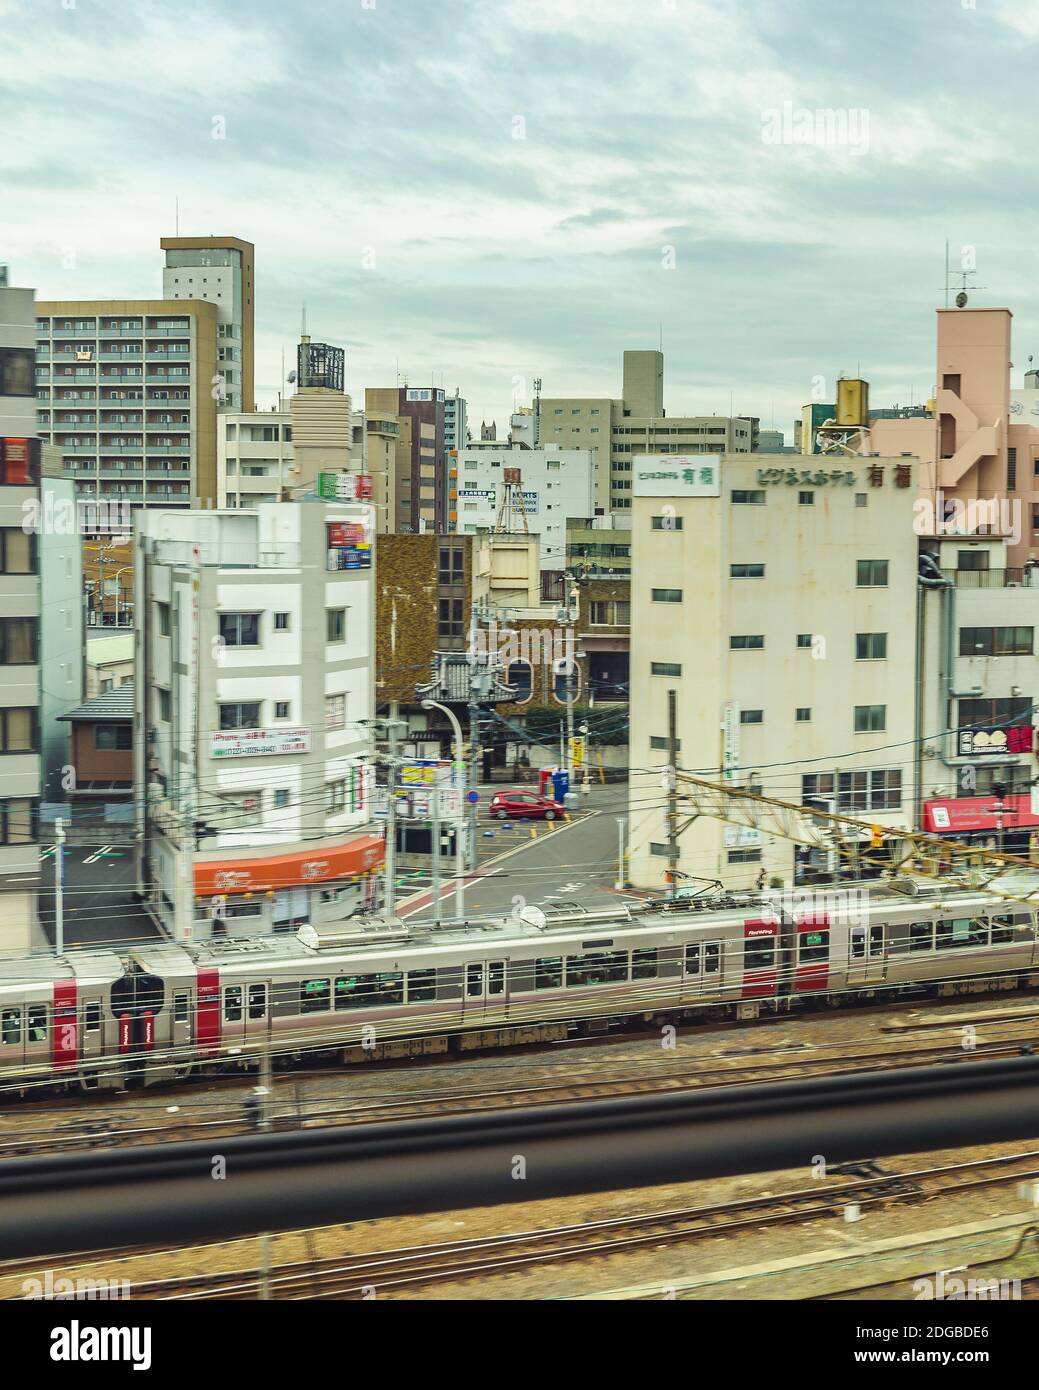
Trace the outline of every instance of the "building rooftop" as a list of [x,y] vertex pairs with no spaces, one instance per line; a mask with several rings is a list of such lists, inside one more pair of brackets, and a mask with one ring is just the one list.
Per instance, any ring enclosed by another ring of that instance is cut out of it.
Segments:
[[59,720],[119,721],[132,721],[134,714],[134,687],[132,682],[91,698],[64,715],[58,716]]

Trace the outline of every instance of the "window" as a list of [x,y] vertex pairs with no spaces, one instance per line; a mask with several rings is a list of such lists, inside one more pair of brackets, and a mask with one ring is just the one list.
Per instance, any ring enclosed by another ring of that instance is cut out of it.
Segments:
[[814,491],[800,491],[798,495],[798,501],[799,505],[814,505],[815,497]]
[[439,599],[438,604],[438,636],[462,636],[464,631],[463,599]]
[[95,749],[99,751],[127,751],[133,748],[132,737],[132,725],[128,723],[113,723],[111,724],[97,724],[94,728],[94,741]]
[[226,646],[257,646],[259,642],[259,613],[218,614],[220,638]]
[[797,635],[796,640],[796,645],[797,649],[812,649],[812,633],[802,633]]
[[436,969],[423,969],[407,972],[407,1002],[419,1002],[436,1000]]
[[346,717],[346,694],[333,694],[325,697],[325,723],[326,729],[345,729]]
[[27,1033],[26,1040],[27,1044],[44,1043],[47,1039],[47,1007],[42,1005],[35,1006],[29,1005],[27,1013]]
[[532,693],[532,669],[529,663],[524,661],[516,661],[509,664],[505,677],[507,683],[515,688],[516,692],[515,698],[517,702],[523,702],[529,699]]
[[886,706],[882,705],[855,706],[854,715],[854,732],[880,732],[886,730]]
[[329,643],[344,642],[346,635],[346,608],[331,608],[326,610],[326,638]]
[[1032,702],[1027,696],[990,699],[960,699],[958,703],[958,728],[963,729],[976,727],[1021,726],[1030,724]]
[[655,676],[678,677],[682,675],[682,665],[677,663],[657,662],[651,662],[651,674]]
[[0,845],[20,845],[36,843],[38,837],[38,815],[36,803],[31,798],[0,798]]
[[749,635],[730,635],[729,645],[731,650],[760,650],[764,648],[765,642],[764,635],[757,634]]
[[829,951],[829,931],[808,931],[800,934],[798,941],[798,959],[800,964],[805,964],[827,960]]
[[865,508],[868,504],[868,495],[864,493],[855,493],[855,508]]
[[740,724],[763,724],[763,710],[759,709],[741,709],[740,714]]
[[960,656],[975,656],[1032,655],[1034,650],[1034,627],[1008,626],[988,628],[960,628]]
[[36,618],[22,617],[2,617],[0,621],[0,665],[32,665],[37,662],[38,648],[38,624]]
[[30,348],[10,347],[0,347],[0,396],[34,397],[36,393],[35,386],[35,350]]
[[265,983],[251,983],[248,987],[248,1019],[253,1020],[265,1018],[267,1010],[267,987]]
[[856,660],[881,660],[887,658],[887,633],[858,633],[855,638],[856,648]]
[[581,987],[626,981],[628,977],[628,958],[626,950],[614,951],[591,952],[568,957],[566,963],[566,982],[568,987]]
[[288,631],[290,626],[290,614],[286,612],[279,612],[274,614],[274,630],[279,631]]
[[288,719],[290,716],[290,702],[286,701],[275,701],[275,719]]
[[653,602],[668,603],[681,603],[683,590],[679,589],[661,588],[659,589],[655,588],[651,590],[651,598]]
[[158,710],[158,716],[159,720],[169,723],[171,720],[171,692],[167,689],[159,687],[156,690]]
[[225,1022],[236,1022],[242,1020],[243,1010],[243,989],[241,985],[225,986],[224,993],[223,1017]]
[[656,948],[640,948],[632,951],[632,959],[631,976],[633,980],[657,978],[658,972],[658,953]]
[[968,947],[986,947],[988,943],[988,923],[983,919],[962,918],[941,920],[936,925],[936,949],[941,950]]
[[680,516],[659,515],[654,515],[651,519],[651,529],[655,531],[675,531],[682,530],[684,526],[684,518]]
[[1007,491],[1012,491],[1016,490],[1017,480],[1017,451],[1015,447],[1009,447],[1007,453]]
[[330,979],[326,978],[301,981],[300,987],[300,1012],[304,1014],[309,1013],[329,1011],[331,1007]]
[[700,948],[698,943],[688,943],[685,949],[685,973],[691,975],[698,975],[700,972]]
[[753,970],[772,969],[774,965],[775,953],[775,938],[771,936],[765,937],[749,937],[744,940],[744,967],[746,971]]
[[438,582],[442,584],[458,584],[464,582],[464,549],[443,546],[439,548]]
[[37,573],[37,542],[35,534],[26,532],[20,527],[2,527],[0,531],[0,574],[24,575]]
[[554,988],[562,988],[563,974],[562,957],[546,957],[536,959],[534,963],[535,967],[535,990]]
[[732,504],[755,505],[766,505],[766,494],[764,490],[733,490],[730,495]]
[[[335,979],[335,1011],[354,1008],[377,1007],[400,1005],[404,1000],[404,972],[395,971],[342,977]],[[430,972],[413,972],[411,979],[418,973],[434,973]]]
[[[23,485],[31,485],[39,481],[39,458],[40,442],[33,438],[0,438],[0,485],[16,486]],[[0,389],[0,395],[5,394]]]
[[504,993],[505,987],[505,961],[493,961],[488,963],[488,995],[499,995]]
[[795,722],[811,722],[811,707],[797,707],[795,711]]
[[84,1026],[87,1033],[96,1033],[101,1031],[101,1005],[97,1002],[88,1002],[84,1008]]
[[888,583],[888,576],[889,562],[885,560],[857,560],[856,565],[856,587],[886,587]]
[[168,603],[156,603],[159,631],[159,635],[169,637],[171,633],[171,607]]
[[731,864],[752,863],[761,863],[762,853],[760,849],[736,849],[728,851],[727,858],[727,862]]
[[32,707],[11,707],[0,709],[0,754],[17,753],[30,753],[38,751],[38,731],[37,710]]
[[276,809],[283,809],[290,805],[290,793],[288,789],[275,789],[273,795],[273,807]]
[[20,1008],[6,1008],[0,1014],[0,1045],[20,1045],[22,1040],[22,1012]]
[[[669,739],[664,736],[650,736],[650,749],[653,751],[667,751],[670,746]],[[680,751],[681,747],[681,739],[676,739],[676,749]]]
[[260,702],[234,702],[219,705],[221,730],[250,729],[260,729]]
[[326,814],[331,815],[342,814],[346,809],[346,784],[345,779],[326,784]]
[[590,623],[594,626],[619,626],[630,625],[630,603],[621,601],[605,600],[593,600],[590,604]]
[[765,565],[761,563],[751,563],[747,564],[730,564],[730,578],[763,578],[765,574]]

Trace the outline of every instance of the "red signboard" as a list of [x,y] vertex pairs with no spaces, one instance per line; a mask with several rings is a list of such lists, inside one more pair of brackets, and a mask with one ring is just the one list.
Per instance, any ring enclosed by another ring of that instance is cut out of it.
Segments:
[[1004,830],[1039,826],[1039,817],[1032,813],[1030,796],[1026,794],[1012,794],[1001,800],[993,796],[953,799],[936,799],[923,804],[923,830],[954,835],[959,832],[976,831],[997,831],[999,815],[995,808],[999,805],[1003,805],[1002,821]]
[[293,886],[305,886],[371,872],[382,862],[384,852],[382,835],[364,835],[338,846],[323,850],[269,856],[259,859],[239,859],[212,861],[194,861],[194,889],[197,896],[206,895],[266,891]]

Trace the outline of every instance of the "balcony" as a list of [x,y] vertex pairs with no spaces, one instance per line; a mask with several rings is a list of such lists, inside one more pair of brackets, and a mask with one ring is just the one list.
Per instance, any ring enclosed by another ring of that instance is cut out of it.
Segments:
[[1039,587],[1039,567],[1009,568],[973,570],[965,569],[942,569],[942,577],[953,582],[957,588],[972,589],[999,589],[1011,587]]

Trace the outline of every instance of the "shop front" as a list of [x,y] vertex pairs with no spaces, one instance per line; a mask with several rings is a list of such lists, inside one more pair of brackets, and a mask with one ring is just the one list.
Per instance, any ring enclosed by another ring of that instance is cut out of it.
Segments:
[[252,858],[196,859],[194,865],[195,937],[259,935],[297,930],[301,925],[333,923],[376,908],[378,875],[384,856],[383,836],[367,834],[333,847]]
[[987,796],[936,799],[923,803],[923,829],[952,840],[959,841],[981,848],[999,849],[1007,853],[1039,860],[1039,816],[1033,809],[1031,795],[1017,793],[1003,797]]

